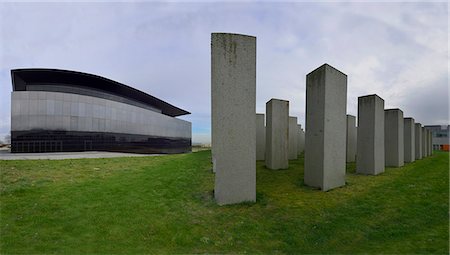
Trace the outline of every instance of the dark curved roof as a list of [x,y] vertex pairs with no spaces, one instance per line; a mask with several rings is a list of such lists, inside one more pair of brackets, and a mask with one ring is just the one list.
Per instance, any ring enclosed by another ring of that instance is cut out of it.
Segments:
[[172,105],[148,94],[121,83],[99,76],[91,74],[67,70],[36,68],[32,68],[28,69],[15,69],[11,71],[13,91],[27,91],[27,86],[47,84],[48,85],[59,85],[83,87],[100,91],[127,98],[161,110],[163,114],[174,117],[189,114],[189,112]]

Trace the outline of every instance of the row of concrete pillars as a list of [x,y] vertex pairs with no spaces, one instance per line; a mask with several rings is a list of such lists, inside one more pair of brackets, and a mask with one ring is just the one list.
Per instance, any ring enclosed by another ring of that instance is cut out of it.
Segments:
[[222,205],[256,200],[256,160],[265,160],[266,167],[272,169],[288,169],[289,159],[295,159],[303,149],[302,145],[304,140],[304,181],[306,185],[319,188],[324,191],[345,185],[346,162],[356,162],[356,173],[376,175],[383,172],[386,166],[399,166],[431,154],[431,134],[412,118],[403,118],[403,112],[399,109],[384,109],[384,100],[376,95],[358,97],[358,128],[356,128],[355,116],[346,115],[347,95],[347,75],[327,64],[323,65],[306,75],[306,133],[297,123],[297,117],[289,117],[289,101],[273,99],[266,103],[266,124],[264,128],[264,114],[256,114],[256,38],[251,36],[221,33],[213,33],[211,39],[212,153],[213,169],[215,173],[215,184],[214,195],[218,204]]
[[305,133],[300,124],[297,123],[297,117],[289,116],[289,102],[284,100],[272,99],[266,103],[267,119],[264,114],[256,114],[256,160],[264,160],[267,167],[274,170],[281,169],[287,169],[289,166],[289,160],[297,159],[298,157],[304,150]]

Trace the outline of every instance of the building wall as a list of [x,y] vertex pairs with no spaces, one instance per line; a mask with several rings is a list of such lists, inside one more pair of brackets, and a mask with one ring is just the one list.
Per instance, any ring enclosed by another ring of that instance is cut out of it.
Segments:
[[189,142],[189,147],[191,142],[191,123],[186,121],[165,115],[155,111],[115,101],[89,96],[75,94],[55,92],[33,91],[13,91],[11,100],[12,104],[11,109],[11,130],[14,138],[14,134],[20,134],[24,131],[69,131],[73,134],[79,132],[85,134],[87,133],[132,134],[145,140],[148,137],[153,139],[160,138],[168,139],[174,142],[178,141]]
[[444,146],[447,145],[447,147],[450,143],[450,125],[442,126],[438,125],[435,125],[431,126],[426,126],[424,127],[432,132],[432,144],[433,150],[443,150]]

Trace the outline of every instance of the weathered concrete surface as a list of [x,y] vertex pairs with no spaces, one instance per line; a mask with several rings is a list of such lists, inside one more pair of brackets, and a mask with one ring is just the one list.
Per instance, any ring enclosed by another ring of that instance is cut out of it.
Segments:
[[400,167],[404,165],[404,123],[403,112],[399,109],[386,109],[385,112],[385,166],[396,167]]
[[265,115],[263,114],[256,114],[256,160],[264,160],[265,158],[265,141],[266,137],[265,132]]
[[357,146],[356,173],[375,175],[383,173],[385,168],[384,119],[384,100],[376,95],[366,95],[358,98],[358,123]]
[[422,151],[422,127],[421,123],[415,123],[415,159],[418,160],[423,158]]
[[414,162],[416,159],[415,146],[415,122],[413,118],[404,118],[403,121],[403,133],[404,157],[405,163],[407,163]]
[[346,138],[347,136],[346,145],[346,162],[355,162],[356,160],[356,154],[357,140],[356,121],[356,117],[352,115],[347,115],[347,129]]
[[275,170],[280,169],[287,169],[289,166],[288,156],[289,124],[289,102],[284,100],[272,99],[266,103],[266,148],[265,163],[267,168]]
[[305,133],[302,128],[300,124],[298,126],[298,155],[300,155],[304,150]]
[[425,127],[423,127],[421,128],[422,136],[422,154],[423,158],[426,158],[428,156],[427,149],[427,135]]
[[221,33],[213,33],[211,37],[211,63],[212,121],[214,156],[213,162],[216,170],[214,196],[219,205],[238,203],[248,201],[256,201],[256,77],[256,38],[251,36]]
[[347,75],[327,64],[324,64],[307,75],[306,80],[306,123],[305,152],[305,164],[304,181],[306,185],[320,188],[324,191],[345,185],[346,161],[346,110],[347,88]]
[[410,163],[415,161],[415,120],[412,118],[404,118],[404,162]]
[[302,129],[301,134],[301,152],[304,152],[305,150],[305,132],[306,134],[305,130]]
[[429,131],[429,141],[428,139],[429,143],[429,148],[428,152],[429,150],[429,155],[432,156],[433,154],[433,145],[432,141],[433,133],[430,129]]
[[298,134],[297,117],[295,117],[289,116],[289,139],[288,158],[289,160],[293,160],[298,158]]

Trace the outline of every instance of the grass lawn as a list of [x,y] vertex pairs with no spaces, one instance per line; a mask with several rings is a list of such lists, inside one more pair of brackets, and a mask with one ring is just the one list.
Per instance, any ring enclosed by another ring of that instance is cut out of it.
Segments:
[[347,186],[327,192],[316,190],[303,185],[303,158],[291,161],[289,170],[276,171],[265,169],[263,162],[257,162],[257,203],[218,207],[214,202],[212,195],[214,176],[211,172],[210,151],[201,151],[196,153],[158,157],[99,159],[6,161],[0,161],[1,186],[0,243],[0,253],[239,253],[430,253],[449,254],[449,153],[437,152],[431,157],[408,164],[401,168],[387,168],[385,173],[378,176],[355,175],[355,164],[347,164]]

